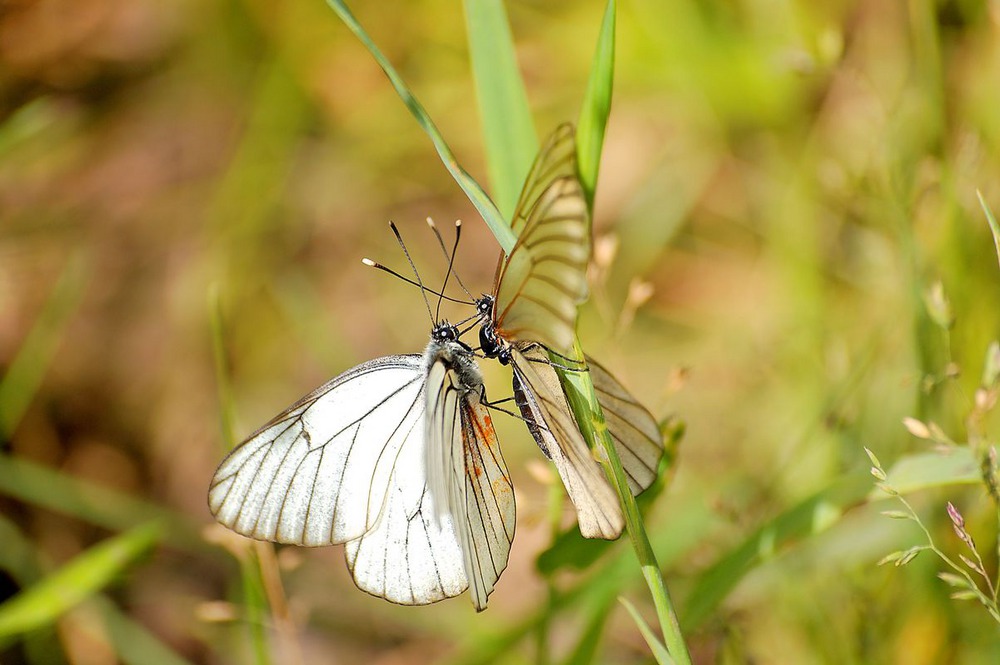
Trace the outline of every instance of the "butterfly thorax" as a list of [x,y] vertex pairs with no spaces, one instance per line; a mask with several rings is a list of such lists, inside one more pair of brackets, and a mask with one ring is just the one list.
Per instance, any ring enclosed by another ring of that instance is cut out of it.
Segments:
[[424,359],[425,365],[429,370],[436,362],[441,362],[457,374],[458,380],[463,388],[472,392],[480,392],[483,384],[482,375],[475,361],[471,347],[459,339],[459,332],[457,327],[445,321],[435,325],[431,333],[431,339],[426,349]]
[[494,319],[494,310],[495,300],[493,295],[484,295],[475,301],[477,313],[481,327],[479,333],[481,351],[486,358],[495,358],[503,365],[509,364],[511,359],[510,350],[510,343],[499,334]]

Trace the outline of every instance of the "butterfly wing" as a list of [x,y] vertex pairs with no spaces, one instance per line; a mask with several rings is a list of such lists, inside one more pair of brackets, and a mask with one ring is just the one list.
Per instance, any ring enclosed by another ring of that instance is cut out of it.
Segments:
[[[663,439],[656,419],[622,385],[618,380],[592,358],[586,358],[595,391],[609,431],[633,495],[637,495],[647,488],[656,479],[659,463],[663,453]],[[540,354],[542,363],[548,363],[547,355]]]
[[[424,401],[422,397],[424,374],[420,355],[382,357],[355,367],[311,393],[248,438],[225,458],[211,482],[208,505],[218,521],[242,535],[258,539],[309,546],[341,543],[361,537],[377,523],[387,499],[403,448],[422,448]],[[395,490],[405,492],[410,503],[419,502],[424,482],[407,486],[395,485]]]
[[531,432],[542,451],[553,461],[571,500],[576,508],[580,530],[585,537],[612,539],[619,537],[624,526],[624,520],[618,500],[603,471],[591,452],[572,416],[557,375],[549,362],[532,362],[534,357],[544,357],[544,349],[525,345],[522,350],[516,347],[511,348],[513,372],[514,396]]
[[514,533],[515,511],[513,489],[488,411],[480,401],[482,382],[471,356],[458,345],[452,344],[448,354],[439,355],[428,372],[427,392],[428,404],[427,464],[429,493],[435,498],[441,517],[450,516],[464,560],[464,569],[473,603],[478,611],[485,609],[488,597],[506,566]]
[[[452,518],[446,515],[439,518],[431,494],[427,489],[423,476],[423,447],[414,446],[400,462],[397,478],[387,495],[383,511],[374,527],[362,536],[345,544],[346,561],[357,586],[368,593],[403,605],[424,605],[461,594],[468,586],[463,557]],[[419,484],[423,490],[415,502],[403,476]],[[419,435],[423,438],[423,426],[421,422]]]
[[562,353],[568,352],[573,347],[577,305],[587,297],[586,269],[590,254],[589,217],[583,190],[576,173],[575,131],[571,125],[564,124],[557,129],[542,148],[528,176],[512,222],[512,229],[519,239],[507,257],[501,256],[495,280],[492,321],[500,336],[509,340],[532,340]]

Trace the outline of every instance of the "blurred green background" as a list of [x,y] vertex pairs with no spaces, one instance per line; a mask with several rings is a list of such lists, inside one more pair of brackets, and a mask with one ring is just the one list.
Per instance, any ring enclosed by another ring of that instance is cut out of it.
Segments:
[[[653,610],[628,543],[616,543],[582,571],[558,561],[540,574],[535,559],[552,544],[548,504],[552,477],[520,422],[495,419],[517,490],[518,526],[510,561],[485,614],[476,615],[464,597],[422,609],[393,606],[354,589],[340,549],[257,548],[213,525],[205,500],[209,480],[225,449],[211,320],[218,317],[238,439],[324,380],[369,357],[422,350],[430,324],[416,290],[360,264],[364,255],[401,269],[406,266],[387,225],[396,221],[426,279],[437,282],[445,265],[423,218],[466,221],[456,267],[471,290],[488,291],[499,248],[365,50],[321,1],[15,0],[0,10],[0,480],[0,598],[47,578],[57,590],[38,601],[42,618],[24,638],[0,640],[3,663],[200,663],[293,662],[651,662],[650,652],[616,596],[625,596],[653,623]],[[1000,3],[968,1],[805,2],[624,0],[619,6],[615,95],[597,193],[592,299],[581,310],[581,340],[661,417],[678,416],[688,427],[669,486],[650,508],[647,526],[698,663],[994,663],[1000,659],[999,627],[976,601],[950,599],[939,559],[926,552],[904,567],[875,566],[882,555],[926,542],[916,524],[879,515],[897,503],[865,500],[872,485],[865,445],[889,468],[898,460],[949,460],[902,426],[904,416],[935,422],[964,451],[978,455],[998,439],[1000,417],[974,406],[988,344],[1000,335],[1000,268],[977,189],[991,208],[1000,209]],[[460,4],[438,0],[389,0],[353,9],[431,114],[465,167],[488,188]],[[518,58],[541,133],[578,114],[604,6],[601,2],[549,3],[507,2]],[[952,531],[944,503],[958,506],[994,580],[997,563],[997,507],[969,467],[940,479],[917,472],[909,498],[941,548],[953,558],[970,552]],[[955,319],[950,331],[934,323],[924,296],[939,281]],[[509,396],[509,376],[493,363],[484,368],[492,399]],[[259,589],[241,586],[240,562],[259,561],[266,575]],[[75,576],[49,577],[70,560],[79,563]],[[126,531],[156,518],[154,530]]]

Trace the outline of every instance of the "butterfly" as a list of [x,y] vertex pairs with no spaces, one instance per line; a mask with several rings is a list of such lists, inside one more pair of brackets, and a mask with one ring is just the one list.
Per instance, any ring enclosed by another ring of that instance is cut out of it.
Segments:
[[381,357],[354,367],[299,400],[247,438],[222,461],[211,482],[207,501],[216,520],[242,535],[261,540],[307,546],[344,544],[348,567],[359,589],[405,606],[431,603],[469,591],[474,607],[481,612],[507,562],[516,522],[513,490],[489,413],[482,377],[471,348],[459,339],[458,327],[442,321],[434,325],[425,353]]
[[587,356],[583,366],[571,357],[575,336],[576,307],[587,297],[586,269],[590,254],[588,209],[576,168],[575,130],[570,124],[562,124],[545,142],[529,173],[511,223],[518,240],[509,254],[500,254],[492,292],[474,300],[480,324],[480,347],[484,355],[512,367],[514,399],[538,446],[554,464],[577,511],[579,527],[585,537],[616,539],[624,528],[624,519],[615,493],[576,424],[550,356],[554,354],[568,371],[589,371],[613,441],[633,494],[638,494],[654,481],[664,446],[656,420],[609,372]]

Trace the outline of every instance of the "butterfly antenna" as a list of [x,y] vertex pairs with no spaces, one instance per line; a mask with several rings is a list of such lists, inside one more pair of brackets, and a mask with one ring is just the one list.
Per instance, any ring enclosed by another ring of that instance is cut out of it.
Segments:
[[441,297],[448,301],[466,305],[472,305],[474,303],[453,298],[423,286],[416,281],[406,277],[386,266],[368,258],[363,258],[362,263],[367,266],[383,271],[411,285],[416,286],[433,295]]
[[[464,330],[460,330],[457,337],[461,337],[466,334],[473,329],[478,325],[478,321],[477,321]],[[456,326],[460,326],[463,322],[458,323],[460,324],[456,324]],[[474,318],[478,319],[478,315]]]
[[[442,294],[445,292],[448,281],[453,272],[453,267],[461,232],[461,222],[457,219],[455,229],[455,239],[443,284],[440,290]],[[439,315],[442,299],[439,298],[435,315],[436,320]],[[439,239],[440,241],[440,235],[436,233]],[[432,227],[436,232],[436,227]]]
[[426,293],[426,288],[423,284],[418,272],[398,229],[394,223],[390,221],[390,227],[407,259],[416,277],[416,281],[419,288],[429,315],[432,320],[432,326],[437,324],[437,320],[431,312]]
[[[432,219],[429,216],[426,221],[434,233],[445,256],[449,261],[449,266],[454,260],[455,251],[449,256],[446,246],[440,233]],[[471,294],[462,281],[459,276],[455,272],[455,278],[464,292],[468,295],[470,299],[474,301],[475,297]],[[457,250],[459,230],[461,226],[460,220],[456,220],[456,234],[455,249]]]

